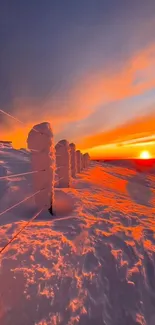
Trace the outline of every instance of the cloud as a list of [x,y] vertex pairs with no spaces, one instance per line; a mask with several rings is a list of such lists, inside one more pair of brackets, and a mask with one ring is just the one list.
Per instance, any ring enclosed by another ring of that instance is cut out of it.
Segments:
[[[124,99],[130,98],[134,96],[140,95],[155,87],[155,46],[154,44],[136,54],[131,58],[127,60],[122,69],[118,70],[117,65],[113,71],[109,67],[104,71],[100,69],[88,73],[74,82],[71,87],[65,90],[65,92],[57,92],[57,95],[50,95],[42,100],[37,100],[33,98],[23,97],[18,98],[14,97],[12,114],[26,123],[25,131],[23,127],[23,133],[35,124],[46,120],[51,122],[55,133],[62,132],[68,123],[73,123],[84,120],[91,116],[97,110],[99,106],[103,106],[109,103],[118,102]],[[87,138],[78,143],[83,147],[93,146],[105,143],[105,141],[112,141],[118,135],[123,137],[123,131],[126,135],[131,133],[131,126],[130,122],[127,128],[122,126],[106,133],[107,134],[106,139],[104,132]],[[18,131],[19,124],[10,122],[12,129],[12,135]],[[114,118],[115,111],[114,107],[110,117]],[[144,131],[146,126],[146,121],[144,125],[139,128]],[[3,129],[3,136],[8,133],[8,128],[4,131]],[[26,133],[22,140],[25,141]],[[152,123],[150,119],[149,126]],[[79,130],[79,137],[80,135],[80,128]]]
[[[134,57],[127,61],[122,70],[118,71],[116,66],[116,71],[103,71],[95,73],[91,75],[87,76],[81,85],[80,94],[81,105],[83,101],[86,106],[97,106],[102,104],[106,104],[109,102],[121,100],[129,97],[138,95],[143,93],[143,92],[155,87],[155,79],[154,75],[155,67],[155,45],[153,45],[135,55]],[[136,79],[139,73],[141,73],[141,77],[139,81],[136,82]]]
[[92,148],[100,145],[113,144],[120,144],[125,141],[129,141],[129,142],[137,138],[137,142],[139,142],[142,137],[145,137],[146,142],[146,138],[154,134],[155,134],[155,127],[154,129],[155,121],[155,108],[154,111],[149,114],[145,114],[141,117],[138,117],[131,120],[113,129],[106,132],[100,132],[88,137],[85,137],[82,141],[78,143],[78,147],[82,149],[88,148]]
[[[102,100],[103,105],[106,103],[118,102],[122,100],[145,94],[147,91],[155,88],[155,79],[154,75],[155,69],[155,45],[153,45],[140,52],[128,61],[121,71],[103,77],[94,78],[94,84],[96,85],[97,93],[98,94],[97,98]],[[100,145],[115,142],[118,138],[120,142],[125,139],[135,137],[135,133],[143,133],[147,132],[151,133],[154,132],[155,118],[155,106],[153,107],[147,107],[144,111],[138,112],[143,116],[130,119],[130,113],[126,111],[129,121],[123,123],[120,115],[120,126],[118,122],[118,126],[102,132],[98,132],[91,135],[87,137],[87,136],[78,141],[78,145],[81,149]],[[115,114],[119,114],[119,110],[116,111],[114,105],[112,111],[109,110],[109,115],[111,116],[111,120],[115,120]],[[95,95],[95,88],[93,94],[93,90],[90,86],[90,93]],[[104,118],[104,105],[103,107],[103,120]],[[105,117],[107,113],[105,110]],[[98,102],[99,105],[99,99]],[[125,119],[125,113],[124,116]],[[103,122],[104,125],[104,119]]]

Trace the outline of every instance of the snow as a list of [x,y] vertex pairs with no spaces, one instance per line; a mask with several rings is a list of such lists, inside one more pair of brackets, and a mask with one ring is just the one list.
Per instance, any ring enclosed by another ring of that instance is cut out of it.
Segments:
[[57,169],[58,183],[59,187],[69,187],[71,182],[71,170],[70,155],[70,151],[69,142],[66,140],[62,140],[58,142],[55,147],[56,151],[56,165]]
[[34,126],[29,133],[27,141],[28,145],[28,149],[32,151],[31,154],[31,159],[32,171],[37,171],[37,173],[34,173],[32,177],[33,179],[33,184],[34,192],[40,191],[35,197],[35,201],[36,205],[40,210],[46,207],[49,209],[53,203],[54,199],[54,184],[55,162],[55,154],[53,138],[53,133],[50,124],[47,122],[45,122]]
[[12,143],[11,141],[0,141],[0,148],[8,148],[12,149],[13,148]]
[[[7,179],[3,179],[1,180],[0,189],[0,199],[4,196],[5,192],[6,192],[9,185],[9,183]],[[3,177],[7,176],[7,171],[6,167],[1,164],[1,161],[0,163],[0,178]]]
[[[155,174],[136,173],[136,169],[101,163],[90,162],[90,169],[85,169],[74,181],[71,188],[63,189],[55,188],[55,204],[57,211],[56,219],[51,219],[46,211],[23,231],[0,256],[0,324],[5,325],[87,325],[145,325],[155,325],[155,238],[154,234],[155,222]],[[24,222],[30,219],[35,213],[34,200],[28,200],[19,207],[0,216],[0,248],[2,248],[22,226]],[[32,174],[9,179],[3,195],[0,199],[0,212],[19,201],[33,192]],[[22,151],[3,149],[0,152],[0,163],[2,167],[1,176],[7,174],[31,171],[30,153],[26,154]],[[1,189],[4,184],[0,181]]]

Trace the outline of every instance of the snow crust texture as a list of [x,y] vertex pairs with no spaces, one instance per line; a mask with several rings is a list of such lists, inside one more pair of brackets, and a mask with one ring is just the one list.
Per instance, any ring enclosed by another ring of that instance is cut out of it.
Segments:
[[[102,163],[91,163],[90,168],[83,171],[73,183],[71,188],[61,190],[65,195],[59,195],[59,205],[62,211],[64,203],[68,215],[51,220],[46,220],[46,213],[42,213],[44,218],[31,223],[0,257],[0,324],[5,325],[92,325],[155,325],[155,237],[154,233],[155,225],[155,174],[138,174],[134,168],[121,167]],[[27,202],[19,209],[14,210],[0,217],[0,249],[20,228],[24,222],[33,216],[32,202]],[[9,190],[0,200],[0,210],[16,202],[28,192],[30,195],[31,175],[10,179]],[[29,155],[22,152],[2,150],[0,154],[1,165],[7,168],[7,173],[15,173],[16,168],[27,172],[31,165]],[[75,203],[74,210],[70,210],[73,199]]]

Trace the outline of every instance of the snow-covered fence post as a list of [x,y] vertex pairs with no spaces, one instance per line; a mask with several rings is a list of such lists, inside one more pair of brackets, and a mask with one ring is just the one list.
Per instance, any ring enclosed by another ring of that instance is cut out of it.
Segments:
[[86,170],[87,166],[87,154],[86,152],[83,156],[83,161],[84,167]]
[[49,122],[44,122],[34,126],[29,132],[27,140],[28,148],[31,152],[31,159],[32,171],[39,171],[32,175],[33,179],[33,187],[36,192],[40,191],[35,197],[35,202],[38,208],[41,209],[47,208],[51,214],[53,214],[54,192],[55,167],[55,152],[53,140],[53,133]]
[[80,173],[81,171],[81,154],[80,150],[77,150],[76,153],[76,157],[77,169],[77,173]]
[[74,143],[70,143],[70,152],[71,168],[71,175],[74,179],[76,176],[77,169],[76,158],[76,147]]
[[56,151],[56,164],[57,168],[58,184],[59,187],[69,187],[71,182],[71,175],[70,156],[70,151],[69,142],[66,140],[62,140],[58,142],[55,147]]
[[90,164],[90,156],[87,152],[87,165],[89,168]]
[[85,157],[83,153],[81,158],[82,162],[82,169],[85,169]]
[[84,163],[83,154],[81,152],[81,170],[85,169],[84,168]]
[[88,153],[86,153],[83,155],[84,163],[84,168],[88,168],[90,164],[90,157]]

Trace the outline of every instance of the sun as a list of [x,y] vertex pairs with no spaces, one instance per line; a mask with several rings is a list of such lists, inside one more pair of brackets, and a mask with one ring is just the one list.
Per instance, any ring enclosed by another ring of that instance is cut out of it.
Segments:
[[140,154],[140,159],[150,159],[151,157],[150,153],[148,152],[150,151],[142,151]]

